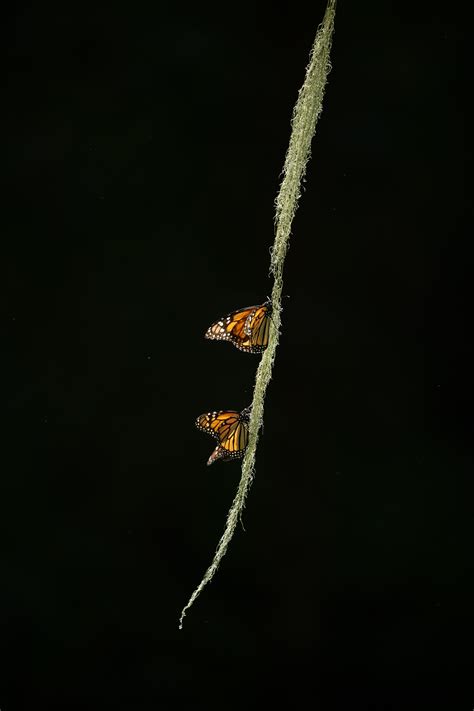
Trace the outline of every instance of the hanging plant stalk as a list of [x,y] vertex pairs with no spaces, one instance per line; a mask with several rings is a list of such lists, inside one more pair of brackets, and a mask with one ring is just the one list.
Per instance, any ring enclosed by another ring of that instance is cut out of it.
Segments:
[[280,332],[284,261],[289,244],[292,222],[299,202],[302,182],[311,150],[311,142],[315,132],[317,121],[321,113],[325,86],[330,69],[330,52],[334,27],[336,0],[328,0],[325,16],[316,34],[304,82],[300,90],[293,112],[290,139],[283,170],[283,177],[275,203],[275,238],[271,253],[270,272],[274,278],[271,297],[273,312],[271,332],[268,346],[262,357],[257,370],[249,428],[249,440],[243,461],[241,477],[235,498],[228,513],[225,530],[220,540],[211,564],[181,613],[179,624],[180,630],[187,611],[215,574],[231,540],[244,507],[246,498],[254,476],[255,468],[255,455],[259,432],[263,422],[264,400],[267,387],[271,378],[273,365]]

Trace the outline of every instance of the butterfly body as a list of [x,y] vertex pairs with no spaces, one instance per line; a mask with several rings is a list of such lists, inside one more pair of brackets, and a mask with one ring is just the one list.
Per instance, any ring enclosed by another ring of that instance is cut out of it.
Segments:
[[272,309],[271,302],[267,300],[264,304],[245,307],[232,312],[212,324],[205,333],[206,339],[229,341],[241,351],[253,353],[262,353],[268,345]]
[[244,454],[248,441],[248,426],[250,415],[250,408],[247,408],[240,412],[232,410],[224,410],[208,412],[199,416],[196,421],[196,427],[214,437],[218,442],[217,446],[209,458],[207,464],[210,465],[221,458],[224,461],[242,458]]

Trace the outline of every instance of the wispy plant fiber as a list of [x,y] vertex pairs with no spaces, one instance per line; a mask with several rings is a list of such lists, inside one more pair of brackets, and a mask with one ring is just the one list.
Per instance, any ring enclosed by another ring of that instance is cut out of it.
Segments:
[[272,324],[268,347],[264,352],[257,369],[249,428],[249,439],[242,465],[241,477],[235,497],[227,516],[226,527],[218,545],[211,564],[181,613],[179,624],[180,630],[187,611],[215,574],[231,540],[245,505],[245,501],[255,473],[255,457],[259,431],[263,423],[264,399],[271,375],[280,333],[284,261],[289,244],[292,223],[298,204],[301,192],[301,185],[311,153],[311,143],[322,108],[325,87],[330,68],[330,52],[334,27],[336,0],[328,0],[325,16],[316,34],[304,80],[293,111],[290,140],[283,169],[283,177],[275,203],[275,238],[271,253],[270,272],[274,278],[271,297],[273,309]]

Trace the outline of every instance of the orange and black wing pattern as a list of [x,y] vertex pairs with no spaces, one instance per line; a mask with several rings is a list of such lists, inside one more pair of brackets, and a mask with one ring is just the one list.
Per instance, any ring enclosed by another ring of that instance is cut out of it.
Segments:
[[250,338],[251,352],[257,353],[262,352],[266,349],[269,340],[271,317],[271,302],[267,302],[257,308],[253,316],[249,318],[248,323],[246,327]]
[[229,341],[236,347],[244,352],[261,353],[265,350],[268,344],[270,330],[271,312],[271,302],[267,300],[264,304],[242,308],[233,312],[213,323],[204,334],[207,339]]
[[211,435],[217,440],[218,444],[208,460],[208,466],[219,459],[226,460],[242,458],[248,441],[249,407],[241,412],[230,410],[224,410],[205,413],[199,416],[196,421],[197,428]]

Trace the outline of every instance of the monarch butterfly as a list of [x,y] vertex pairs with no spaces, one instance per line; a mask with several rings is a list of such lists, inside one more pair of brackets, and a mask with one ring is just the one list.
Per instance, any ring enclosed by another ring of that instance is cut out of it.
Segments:
[[205,413],[199,416],[196,421],[196,427],[200,430],[212,435],[217,440],[218,444],[207,462],[208,466],[212,464],[219,459],[226,460],[242,458],[244,454],[248,441],[248,425],[250,417],[250,407],[248,407],[241,412],[230,410],[222,410]]
[[205,333],[205,338],[213,340],[220,340],[229,341],[236,347],[244,352],[257,353],[263,352],[268,345],[272,308],[271,301],[269,300],[262,304],[242,308],[233,312],[213,323]]

